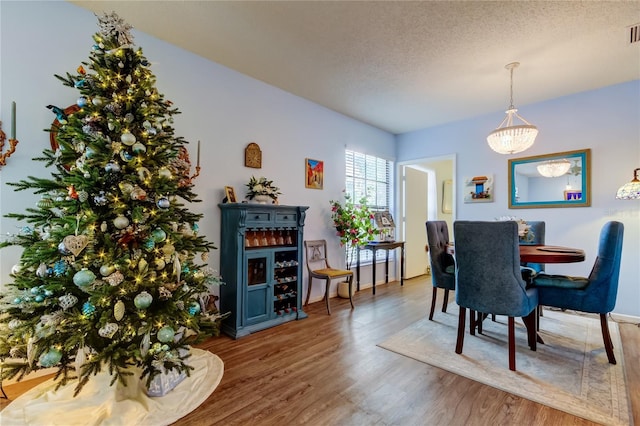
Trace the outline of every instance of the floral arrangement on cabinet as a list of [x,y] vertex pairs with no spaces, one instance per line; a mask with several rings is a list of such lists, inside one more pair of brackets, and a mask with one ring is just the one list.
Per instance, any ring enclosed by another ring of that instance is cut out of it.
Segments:
[[367,198],[363,197],[356,203],[354,203],[350,194],[345,193],[344,199],[344,203],[337,201],[331,200],[331,218],[337,234],[340,238],[341,246],[345,246],[347,251],[347,269],[351,269],[354,260],[357,252],[357,248],[361,247],[374,240],[375,236],[379,234],[379,230],[374,226],[374,214],[367,205]]
[[246,185],[248,190],[245,198],[262,203],[273,202],[277,202],[278,197],[281,193],[278,187],[273,184],[273,181],[264,177],[256,178],[252,176]]

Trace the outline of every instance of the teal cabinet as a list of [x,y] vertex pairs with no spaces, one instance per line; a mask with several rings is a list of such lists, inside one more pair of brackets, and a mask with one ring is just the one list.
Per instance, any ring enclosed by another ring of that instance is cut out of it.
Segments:
[[288,206],[253,204],[228,203],[219,205],[221,212],[220,273],[224,283],[220,287],[220,311],[231,315],[222,322],[222,331],[235,339],[263,329],[307,317],[302,308],[303,234],[306,206]]

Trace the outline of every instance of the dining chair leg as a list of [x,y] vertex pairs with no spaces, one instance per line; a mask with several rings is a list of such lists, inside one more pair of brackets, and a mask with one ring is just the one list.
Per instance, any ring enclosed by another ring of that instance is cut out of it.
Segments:
[[434,313],[436,303],[437,291],[437,287],[434,286],[433,288],[432,295],[431,310],[430,308],[429,320],[432,320]]
[[470,309],[469,311],[470,313],[470,334],[475,336],[476,329],[477,325],[476,318],[476,311]]
[[514,317],[508,316],[508,340],[509,362],[509,368],[512,372],[516,370],[515,347],[515,324]]
[[355,308],[353,301],[353,294],[352,290],[353,280],[353,276],[352,276],[348,278],[348,284],[349,298],[351,306],[351,310]]
[[444,298],[442,308],[442,312],[446,312],[448,304],[449,294],[449,289],[445,289],[444,292]]
[[331,280],[329,277],[326,281],[326,287],[325,294],[326,306],[328,314],[331,315],[331,312],[329,298],[329,292],[330,288]]
[[522,318],[526,328],[527,332],[528,345],[532,351],[536,351],[539,338],[537,334],[537,328],[536,324],[537,314],[537,307],[526,316]]
[[314,279],[310,276],[309,276],[307,292],[305,304],[305,306],[308,305],[312,287],[312,281]]
[[466,308],[460,306],[459,311],[458,329],[456,345],[455,351],[458,355],[462,353],[464,338],[464,333],[466,318],[465,319],[466,313]]
[[612,364],[617,364],[613,351],[613,345],[609,330],[607,318],[607,314],[600,314],[600,319],[603,338],[604,343],[609,363]]

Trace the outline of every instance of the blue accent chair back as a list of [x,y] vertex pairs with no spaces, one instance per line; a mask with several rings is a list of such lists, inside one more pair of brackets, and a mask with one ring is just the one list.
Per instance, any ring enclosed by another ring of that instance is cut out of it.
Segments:
[[616,301],[622,253],[624,226],[621,222],[611,221],[604,224],[600,233],[597,257],[588,278],[559,275],[538,274],[534,279],[534,285],[538,288],[540,304],[547,306],[599,314],[605,347],[610,363],[615,364],[615,358],[613,354],[613,347],[608,329],[607,314],[614,309]]
[[429,317],[432,321],[435,308],[437,292],[438,288],[444,289],[444,298],[442,308],[442,312],[446,312],[448,302],[449,290],[455,290],[455,262],[453,256],[449,254],[446,250],[449,243],[449,236],[448,227],[446,221],[426,221],[426,228],[429,251],[433,290],[431,307]]
[[[520,245],[545,245],[545,237],[546,225],[544,221],[527,221],[527,224],[530,225],[530,232],[532,232],[533,238],[530,240],[525,241],[521,239],[520,241]],[[530,268],[536,273],[544,272],[545,268],[545,264],[535,263],[527,263],[525,262],[520,265]]]
[[455,221],[454,226],[456,266],[456,301],[460,308],[456,353],[462,353],[466,311],[467,307],[471,312],[471,332],[474,333],[476,312],[483,314],[505,315],[509,317],[509,368],[515,371],[515,334],[514,317],[523,317],[528,331],[528,342],[531,349],[536,350],[536,310],[538,303],[538,294],[536,288],[526,288],[526,282],[521,278],[518,227],[516,221]]

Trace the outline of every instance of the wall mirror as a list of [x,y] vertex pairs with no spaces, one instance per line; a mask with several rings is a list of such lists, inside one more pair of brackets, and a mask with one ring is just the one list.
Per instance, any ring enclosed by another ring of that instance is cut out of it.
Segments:
[[585,207],[591,206],[590,165],[590,149],[586,149],[520,158],[510,159],[508,167],[509,203],[509,208]]

